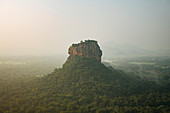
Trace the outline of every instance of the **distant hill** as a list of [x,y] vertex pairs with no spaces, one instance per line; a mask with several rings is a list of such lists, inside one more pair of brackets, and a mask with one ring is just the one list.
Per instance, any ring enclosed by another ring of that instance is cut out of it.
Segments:
[[167,50],[154,50],[156,51],[151,50],[147,50],[139,47],[135,45],[125,44],[121,44],[110,42],[106,42],[102,44],[102,48],[104,51],[104,56],[107,57],[124,57],[139,56],[166,56],[168,55],[169,57],[170,53],[170,49],[169,51]]

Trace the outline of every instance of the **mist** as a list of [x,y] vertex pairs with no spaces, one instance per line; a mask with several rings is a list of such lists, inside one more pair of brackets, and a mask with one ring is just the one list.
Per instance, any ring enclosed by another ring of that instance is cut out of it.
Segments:
[[170,43],[170,21],[170,1],[166,0],[144,0],[140,1],[132,0],[123,0],[119,1],[115,0],[85,0],[87,1],[73,0],[66,1],[60,0],[47,0],[49,1],[41,0],[1,0],[0,3],[0,56],[13,55],[67,55],[67,49],[72,43],[76,43],[86,39],[93,39],[98,41],[101,48],[105,48],[105,46],[108,42],[112,44],[125,44],[134,45],[143,49],[150,50],[160,50],[169,51],[170,46],[169,41]]

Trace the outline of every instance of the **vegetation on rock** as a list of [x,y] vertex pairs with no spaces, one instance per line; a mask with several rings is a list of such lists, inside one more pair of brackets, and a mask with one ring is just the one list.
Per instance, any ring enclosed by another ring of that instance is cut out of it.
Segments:
[[50,74],[39,77],[31,77],[26,80],[18,78],[15,79],[15,82],[5,85],[5,81],[3,84],[1,81],[0,100],[0,113],[59,113],[139,113],[137,112],[146,113],[167,113],[169,110],[170,102],[169,98],[170,98],[169,87],[170,86],[166,85],[161,86],[151,81],[144,80],[137,76],[127,74],[120,70],[117,70],[111,67],[107,67],[95,58],[91,57],[80,56],[76,55],[69,60],[64,64],[62,68],[57,68]]

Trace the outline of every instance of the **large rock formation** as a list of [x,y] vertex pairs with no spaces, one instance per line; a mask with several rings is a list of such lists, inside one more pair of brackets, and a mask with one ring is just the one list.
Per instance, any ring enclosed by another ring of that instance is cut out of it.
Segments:
[[70,56],[68,58],[66,62],[70,61],[70,60],[76,56],[82,56],[88,58],[93,58],[100,62],[101,62],[102,51],[101,50],[97,42],[98,41],[92,40],[86,40],[83,42],[82,40],[80,43],[76,44],[72,44],[69,49],[68,52]]

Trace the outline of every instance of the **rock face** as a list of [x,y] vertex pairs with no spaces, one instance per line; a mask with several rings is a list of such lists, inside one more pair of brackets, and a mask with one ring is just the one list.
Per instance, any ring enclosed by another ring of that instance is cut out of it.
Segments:
[[78,56],[82,56],[88,58],[93,58],[100,62],[101,62],[102,51],[101,50],[97,42],[98,41],[92,40],[86,40],[83,42],[81,41],[80,43],[76,44],[71,44],[73,45],[69,47],[68,54],[70,55],[67,60],[66,62],[71,60],[73,57]]

